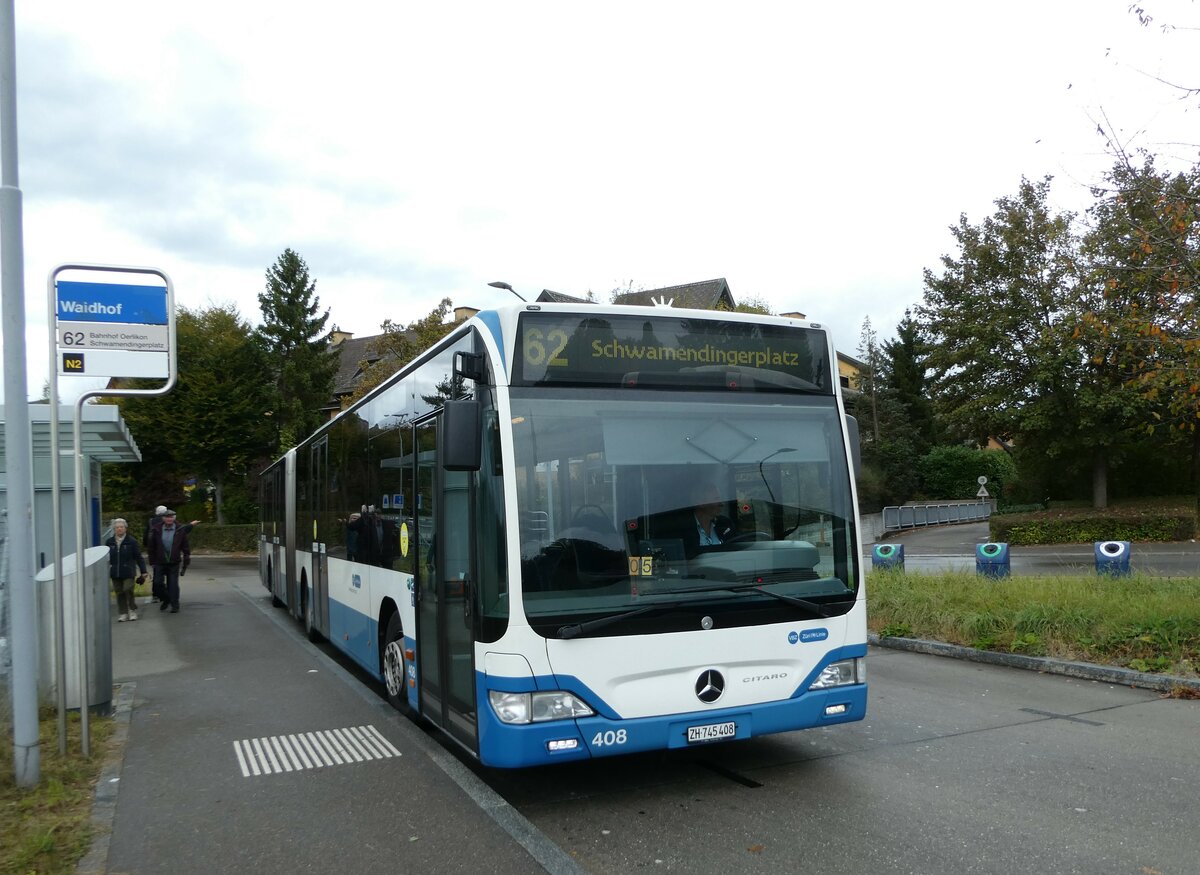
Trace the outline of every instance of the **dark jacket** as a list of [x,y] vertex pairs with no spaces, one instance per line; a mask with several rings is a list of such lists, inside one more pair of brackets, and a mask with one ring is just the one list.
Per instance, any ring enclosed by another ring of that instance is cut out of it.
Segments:
[[183,526],[176,523],[172,545],[169,556],[165,554],[163,547],[163,526],[156,526],[152,528],[149,541],[147,545],[147,554],[151,565],[173,565],[182,562],[185,567],[190,561],[190,547],[189,536],[190,526]]
[[[150,556],[150,546],[153,534],[156,530],[160,532],[163,524],[163,519],[162,515],[155,515],[148,520],[146,526],[145,537],[143,543],[146,547],[147,555]],[[192,523],[180,525],[177,521],[177,529],[189,533],[194,527]],[[150,561],[151,565],[163,564],[151,558]]]
[[[703,549],[700,543],[700,534],[694,513],[689,511],[682,519],[679,526],[679,534],[683,542],[684,555],[690,559],[697,555]],[[722,515],[718,515],[714,520],[714,529],[723,544],[737,534],[732,520]]]
[[146,563],[142,556],[140,546],[134,537],[127,534],[118,547],[116,536],[107,539],[106,544],[109,548],[109,576],[113,579],[126,579],[136,577],[138,572],[145,574],[147,570]]

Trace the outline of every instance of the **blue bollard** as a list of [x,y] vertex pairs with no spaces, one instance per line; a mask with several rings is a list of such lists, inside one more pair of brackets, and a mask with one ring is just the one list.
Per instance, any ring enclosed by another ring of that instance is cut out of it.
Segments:
[[990,542],[977,545],[976,550],[976,568],[977,574],[995,578],[1006,577],[1010,576],[1011,571],[1008,544]]
[[1097,574],[1116,577],[1129,575],[1131,571],[1130,566],[1130,542],[1124,541],[1107,541],[1103,542],[1095,542],[1094,547]]
[[903,544],[876,544],[872,552],[872,564],[873,568],[897,569],[904,570],[904,549]]

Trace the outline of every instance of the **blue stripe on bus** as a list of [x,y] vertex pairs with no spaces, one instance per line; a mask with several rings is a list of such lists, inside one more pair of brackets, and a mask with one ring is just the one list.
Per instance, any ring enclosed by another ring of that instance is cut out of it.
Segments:
[[493,310],[481,311],[475,315],[489,330],[496,344],[500,356],[499,369],[503,370],[505,366],[505,353],[503,335],[497,312]]
[[[477,673],[479,753],[484,764],[500,767],[516,767],[669,748],[689,747],[686,736],[687,727],[734,721],[736,727],[735,739],[862,720],[866,715],[867,689],[865,683],[826,690],[808,691],[808,686],[828,663],[867,654],[865,644],[831,650],[790,699],[751,705],[643,718],[621,719],[613,709],[577,678],[557,675],[556,688],[577,694],[598,712],[594,717],[521,725],[501,724],[487,700],[487,688],[516,692],[547,688],[546,684],[523,678],[496,678]],[[551,752],[548,748],[550,741],[568,741],[574,739],[576,748]],[[824,710],[831,705],[845,705],[843,713],[827,716]]]
[[382,680],[380,672],[378,649],[374,645],[376,621],[369,618],[364,614],[332,598],[328,598],[330,640],[335,646],[346,653],[378,680]]

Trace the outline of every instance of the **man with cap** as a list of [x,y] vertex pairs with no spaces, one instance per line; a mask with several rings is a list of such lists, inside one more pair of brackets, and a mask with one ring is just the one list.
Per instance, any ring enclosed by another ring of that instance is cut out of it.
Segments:
[[[161,567],[151,561],[152,569],[152,602],[161,602],[164,598],[164,573]],[[154,515],[147,521],[142,545],[148,550],[152,531],[157,528],[161,528],[163,516],[167,509],[165,505],[160,505],[156,507]]]
[[[165,569],[151,561],[153,569],[152,582],[152,602],[166,602]],[[168,509],[164,504],[156,507],[154,515],[146,522],[145,533],[142,543],[148,554],[151,534],[156,529],[161,528],[164,516]],[[194,520],[181,527],[183,531],[190,532],[200,521]]]
[[185,573],[190,561],[190,551],[189,534],[192,525],[177,526],[175,510],[165,509],[162,515],[162,525],[152,528],[147,546],[150,563],[155,566],[157,576],[159,566],[162,566],[164,589],[160,604],[160,610],[166,610],[169,606],[172,613],[179,611],[179,601],[180,593],[179,578]]

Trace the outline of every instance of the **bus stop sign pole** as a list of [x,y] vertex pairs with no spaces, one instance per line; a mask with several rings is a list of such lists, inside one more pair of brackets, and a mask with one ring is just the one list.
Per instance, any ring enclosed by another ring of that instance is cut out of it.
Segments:
[[[58,392],[57,380],[60,373],[78,376],[165,379],[163,386],[146,389],[108,389],[82,393],[76,402],[74,417],[74,488],[76,531],[77,612],[79,619],[79,678],[82,754],[91,757],[88,706],[88,644],[84,574],[86,512],[82,436],[83,405],[92,397],[162,396],[173,390],[177,377],[176,326],[173,283],[164,271],[150,268],[68,262],[55,268],[48,276],[50,370],[49,368],[55,577],[54,583],[57,641],[55,657],[60,751],[65,751],[66,674],[62,558]],[[129,274],[158,277],[164,286],[59,281],[59,275],[67,271]]]

